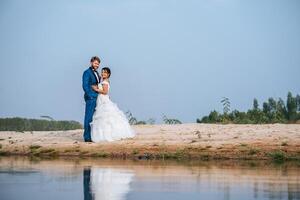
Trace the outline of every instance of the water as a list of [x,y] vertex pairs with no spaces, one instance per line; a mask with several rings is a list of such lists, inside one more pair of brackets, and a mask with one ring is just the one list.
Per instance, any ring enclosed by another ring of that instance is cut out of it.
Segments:
[[45,200],[49,199],[96,200],[141,200],[156,199],[161,200],[166,199],[171,200],[182,199],[186,200],[197,199],[221,200],[276,199],[300,199],[300,170],[299,163],[293,163],[275,164],[263,162],[243,162],[231,161],[199,162],[149,161],[114,160],[106,159],[69,159],[47,160],[31,160],[27,158],[17,157],[4,157],[0,159],[0,200],[31,200],[38,199]]

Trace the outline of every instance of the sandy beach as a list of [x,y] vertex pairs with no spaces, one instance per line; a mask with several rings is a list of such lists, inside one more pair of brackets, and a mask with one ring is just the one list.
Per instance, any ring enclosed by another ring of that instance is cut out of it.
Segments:
[[1,155],[19,155],[42,156],[65,156],[94,157],[130,158],[147,159],[166,159],[170,158],[177,159],[269,159],[300,159],[300,124],[269,124],[265,125],[209,124],[200,124],[193,123],[189,124],[167,125],[142,125],[132,126],[137,135],[135,138],[112,142],[90,143],[85,143],[82,138],[83,130],[62,131],[24,132],[18,132],[6,131],[0,132],[0,151]]

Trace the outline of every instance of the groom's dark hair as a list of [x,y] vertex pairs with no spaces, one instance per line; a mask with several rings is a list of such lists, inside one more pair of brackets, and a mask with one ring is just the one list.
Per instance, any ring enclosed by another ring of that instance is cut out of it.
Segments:
[[95,60],[99,62],[100,63],[101,62],[99,57],[95,56],[91,58],[90,62],[94,62]]

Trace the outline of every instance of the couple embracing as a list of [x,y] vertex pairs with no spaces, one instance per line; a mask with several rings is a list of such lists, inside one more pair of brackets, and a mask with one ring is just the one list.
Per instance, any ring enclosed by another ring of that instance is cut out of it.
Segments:
[[100,76],[97,70],[99,67],[101,62],[98,56],[93,56],[90,61],[91,66],[86,70],[84,71],[82,79],[82,85],[84,92],[84,99],[86,104],[85,108],[84,129],[84,133],[83,137],[85,142],[90,142],[113,141],[118,140],[126,138],[131,138],[135,136],[134,132],[131,128],[125,115],[118,107],[117,105],[110,100],[109,93],[110,87],[110,83],[109,79],[111,75],[111,70],[107,67],[101,68],[101,74]]

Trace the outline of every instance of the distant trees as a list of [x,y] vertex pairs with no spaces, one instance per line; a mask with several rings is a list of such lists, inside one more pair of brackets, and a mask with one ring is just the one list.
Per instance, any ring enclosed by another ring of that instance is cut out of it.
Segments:
[[300,120],[300,95],[293,96],[291,92],[288,92],[286,103],[280,98],[276,101],[274,98],[270,98],[262,104],[262,110],[259,106],[258,100],[254,97],[253,103],[253,107],[246,112],[241,112],[237,110],[233,110],[232,112],[229,112],[230,108],[230,103],[228,98],[224,97],[222,98],[221,102],[223,106],[223,114],[219,113],[215,110],[211,111],[209,115],[196,120],[199,123],[226,123],[249,124],[253,124],[276,123],[294,123]]
[[[148,119],[147,121],[140,121],[136,119],[130,111],[127,111],[126,114],[128,120],[130,125],[140,125],[151,124],[149,125],[155,124],[155,119],[153,118]],[[163,122],[166,124],[179,124],[183,123],[181,121],[177,119],[169,118],[165,115],[163,115]]]
[[[15,118],[0,118],[0,131],[50,131],[69,130],[80,129],[83,127],[82,126],[79,122],[75,121],[56,121],[51,118],[51,120],[37,119],[29,119],[17,117],[13,117]],[[46,118],[50,119],[48,116],[44,118]]]
[[182,122],[180,120],[176,119],[169,118],[165,115],[163,115],[163,120],[165,124],[182,124]]
[[139,125],[154,124],[155,122],[156,121],[152,118],[150,118],[147,122],[145,121],[141,121],[137,120],[137,118],[133,116],[133,114],[129,111],[127,111],[126,114],[128,121],[130,125]]

